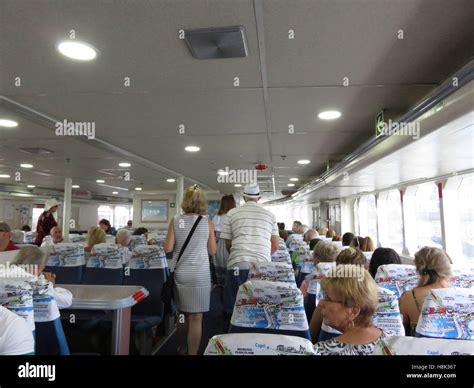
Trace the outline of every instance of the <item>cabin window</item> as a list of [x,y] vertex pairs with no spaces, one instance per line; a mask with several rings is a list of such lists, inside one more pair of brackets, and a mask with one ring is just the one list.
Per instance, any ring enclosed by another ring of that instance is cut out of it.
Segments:
[[382,247],[388,247],[393,249],[400,253],[403,251],[403,239],[402,216],[402,210],[399,190],[394,190],[380,193],[377,202],[378,225],[379,241]]
[[374,195],[365,195],[360,198],[358,207],[359,215],[359,235],[363,237],[371,237],[373,241],[378,241],[377,228],[377,215],[376,200]]
[[462,246],[462,253],[465,259],[474,259],[474,174],[464,175],[458,191],[458,195],[460,230]]

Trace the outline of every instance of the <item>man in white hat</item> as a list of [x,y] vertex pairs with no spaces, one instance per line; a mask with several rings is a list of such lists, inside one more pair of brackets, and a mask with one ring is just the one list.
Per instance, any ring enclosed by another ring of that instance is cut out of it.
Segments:
[[52,228],[58,226],[53,214],[57,211],[58,207],[61,202],[60,202],[55,199],[48,199],[45,203],[45,210],[40,216],[38,220],[37,225],[35,244],[39,246],[41,245],[42,241],[45,236],[49,235]]
[[275,215],[262,207],[257,203],[260,198],[260,189],[258,184],[248,184],[244,190],[243,196],[245,201],[245,205],[232,209],[228,212],[219,238],[226,240],[226,245],[227,249],[230,253],[227,264],[227,271],[224,292],[224,300],[225,310],[227,314],[232,314],[234,304],[239,286],[247,280],[249,269],[252,263],[257,262],[271,262],[271,256],[278,248],[279,235]]

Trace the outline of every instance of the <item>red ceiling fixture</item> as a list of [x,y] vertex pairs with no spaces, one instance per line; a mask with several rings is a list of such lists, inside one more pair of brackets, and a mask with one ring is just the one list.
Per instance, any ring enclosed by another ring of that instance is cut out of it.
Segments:
[[270,167],[269,166],[262,164],[257,164],[255,167],[256,170],[260,170],[261,171],[266,170]]

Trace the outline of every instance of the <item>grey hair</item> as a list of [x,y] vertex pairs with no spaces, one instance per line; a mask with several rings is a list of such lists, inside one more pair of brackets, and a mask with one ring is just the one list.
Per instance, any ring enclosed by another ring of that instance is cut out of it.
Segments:
[[16,255],[13,260],[12,264],[19,265],[35,265],[39,268],[43,268],[46,264],[46,262],[48,255],[45,254],[45,251],[34,245],[28,245],[21,248]]

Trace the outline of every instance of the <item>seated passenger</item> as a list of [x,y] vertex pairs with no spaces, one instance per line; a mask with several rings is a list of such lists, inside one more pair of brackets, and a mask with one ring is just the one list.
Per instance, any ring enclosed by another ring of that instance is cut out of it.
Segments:
[[367,271],[358,266],[350,265],[337,265],[330,277],[322,278],[321,283],[324,297],[320,303],[324,323],[342,333],[340,336],[314,344],[315,355],[369,355],[373,353],[380,339],[391,334],[373,326],[372,320],[378,305],[378,287],[373,279]]
[[430,289],[447,288],[451,288],[450,279],[452,275],[451,268],[452,261],[448,255],[442,249],[429,247],[424,247],[415,254],[415,263],[416,269],[420,277],[419,283],[417,287],[403,294],[400,298],[400,313],[402,314],[407,336],[409,332],[413,337],[416,328],[425,297],[428,293]]
[[336,234],[332,239],[332,241],[338,242],[341,241],[341,236]]
[[311,240],[312,240],[318,237],[319,236],[318,232],[314,229],[309,229],[305,234],[304,232],[303,239],[304,241],[309,244]]
[[10,226],[6,223],[2,222],[0,222],[0,252],[16,250],[19,249],[11,240],[11,230]]
[[103,230],[104,230],[106,234],[115,236],[117,232],[115,228],[111,226],[110,221],[106,219],[102,219],[99,223],[99,227]]
[[336,264],[351,264],[361,266],[368,270],[368,261],[366,257],[362,252],[362,251],[356,248],[350,248],[345,249],[340,252],[336,259]]
[[390,248],[377,248],[374,252],[371,259],[369,266],[369,272],[374,279],[377,272],[379,266],[389,264],[401,264],[401,260],[399,256],[396,251]]
[[89,231],[86,237],[86,246],[83,251],[90,253],[94,245],[102,243],[106,243],[107,239],[106,233],[102,228],[96,227],[92,227]]
[[355,236],[351,242],[350,245],[350,247],[356,248],[360,250],[364,242],[364,238],[360,236]]
[[0,356],[9,355],[33,355],[35,346],[33,334],[25,319],[19,316],[2,306],[0,306]]
[[375,249],[375,245],[372,239],[368,236],[364,238],[363,237],[360,248],[362,252],[373,252]]
[[139,236],[143,235],[147,238],[148,233],[148,229],[143,227],[136,228],[135,231],[131,234],[135,236]]
[[293,223],[292,230],[293,234],[289,235],[287,239],[286,240],[286,244],[288,248],[292,251],[295,240],[303,240],[303,233],[302,229],[303,225],[300,221],[294,221]]
[[59,243],[63,242],[63,235],[62,230],[60,227],[56,226],[52,228],[51,227],[50,236],[45,237],[41,245],[42,247],[46,246],[50,246]]
[[[56,287],[55,282],[56,276],[50,272],[43,272],[47,262],[47,256],[43,250],[35,246],[24,246],[20,249],[13,260],[13,264],[19,266],[37,278],[37,284],[43,287],[47,284],[47,290],[46,294],[53,297],[59,309],[69,307],[72,303],[72,293],[67,289]],[[50,321],[60,317],[57,312],[55,316],[44,317],[38,321]],[[35,322],[38,318],[38,315],[35,310]],[[41,311],[41,315],[45,314],[45,311]]]
[[313,239],[309,242],[309,246],[310,250],[314,251],[316,245],[321,241],[323,241],[323,240],[319,238],[315,238]]
[[133,228],[133,224],[132,220],[129,220],[127,223],[127,225],[125,229],[130,230],[128,231],[132,231],[134,230]]
[[126,247],[128,247],[130,244],[131,238],[130,240],[131,235],[129,230],[125,229],[119,229],[117,232],[115,242],[117,244]]
[[322,227],[318,229],[318,232],[320,236],[326,236],[327,232],[328,232],[328,228],[324,227]]
[[[358,267],[362,270],[368,268],[368,263],[367,259],[364,255],[360,250],[355,248],[350,247],[341,251],[340,251],[335,260],[337,265],[354,265]],[[318,304],[312,315],[310,323],[310,328],[312,335],[312,337],[316,342],[321,334],[326,334],[324,329],[321,333],[321,329],[323,322],[322,308],[321,304]],[[319,246],[321,243],[316,246],[318,251]],[[334,244],[326,243],[330,245],[335,246]],[[319,252],[315,252],[316,255]]]
[[[315,260],[315,266],[320,262],[334,262],[340,253],[340,249],[335,245],[324,241],[320,241],[315,247],[313,252],[313,256]],[[309,283],[309,279],[305,279],[301,284],[300,289],[305,297],[306,296]]]
[[331,238],[331,239],[335,237],[336,235],[336,234],[335,230],[330,228],[330,230],[329,228],[326,234],[326,238]]
[[31,231],[31,227],[29,225],[26,225],[22,226],[21,230],[24,232],[29,232]]
[[342,237],[342,245],[345,246],[350,246],[351,244],[351,243],[355,237],[355,235],[354,234],[350,232],[346,232]]

